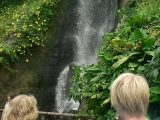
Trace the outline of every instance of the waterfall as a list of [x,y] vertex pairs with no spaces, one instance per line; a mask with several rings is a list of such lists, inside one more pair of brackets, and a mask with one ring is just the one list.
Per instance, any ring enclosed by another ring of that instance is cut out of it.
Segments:
[[66,87],[68,75],[69,70],[69,66],[67,66],[60,74],[59,78],[58,79],[58,83],[56,87],[56,110],[60,113],[62,113],[64,111],[68,112],[69,110],[73,110],[78,108],[79,104],[78,102],[75,102],[72,98],[69,102],[68,97],[66,94]]
[[65,93],[66,89],[66,84],[68,75],[69,67],[68,65],[60,74],[59,79],[58,77],[58,82],[56,88],[56,98],[57,102],[56,100],[57,104],[56,102],[56,108],[59,113],[62,113],[64,111],[66,103],[67,103],[66,99],[66,95],[62,93]]
[[112,25],[113,20],[115,23],[115,18],[111,17],[111,16],[115,15],[114,11],[109,9],[114,5],[115,9],[116,8],[115,6],[116,0],[79,0],[79,5],[77,9],[77,14],[79,14],[79,20],[77,24],[78,30],[76,34],[75,35],[77,46],[77,53],[75,57],[77,64],[83,65],[81,64],[87,65],[98,62],[97,61],[96,57],[95,59],[95,54],[98,50],[99,47],[102,43],[101,38],[104,34],[105,33],[112,30],[113,28],[113,23]]
[[99,47],[102,43],[102,36],[107,32],[112,31],[115,27],[117,22],[116,21],[115,12],[118,7],[117,2],[117,0],[77,0],[78,4],[75,9],[78,18],[76,26],[73,26],[77,29],[72,33],[70,33],[70,36],[75,39],[73,40],[76,44],[74,47],[75,54],[73,62],[66,66],[59,75],[58,80],[57,78],[56,95],[56,110],[61,113],[65,111],[74,109],[78,108],[79,104],[74,102],[74,100],[68,101],[69,96],[68,96],[66,92],[67,82],[69,82],[68,78],[68,74],[70,70],[69,65],[73,63],[77,65],[85,65],[83,66],[89,65],[95,63],[97,63],[97,58],[96,60],[95,54],[98,50]]

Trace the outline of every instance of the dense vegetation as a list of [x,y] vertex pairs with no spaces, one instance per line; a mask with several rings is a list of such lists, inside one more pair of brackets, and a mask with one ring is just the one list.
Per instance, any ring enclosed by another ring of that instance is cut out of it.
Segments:
[[118,11],[119,25],[114,32],[107,33],[102,37],[104,42],[97,54],[99,61],[97,64],[93,64],[85,67],[81,66],[77,66],[73,67],[74,75],[72,79],[73,87],[70,89],[71,95],[74,99],[80,101],[85,99],[85,105],[80,113],[86,113],[96,115],[98,120],[102,120],[115,119],[116,114],[113,108],[110,103],[110,85],[115,78],[120,74],[124,72],[129,72],[141,74],[146,77],[147,80],[150,87],[150,92],[151,94],[150,99],[150,103],[148,112],[148,116],[152,119],[159,116],[160,118],[160,109],[159,105],[160,99],[160,23],[160,1],[150,0],[130,0],[123,9]]
[[[73,86],[71,89],[71,97],[78,101],[85,100],[85,105],[80,113],[86,113],[96,115],[99,120],[114,119],[116,114],[113,108],[110,103],[110,85],[115,78],[121,73],[125,72],[129,72],[138,73],[144,75],[147,79],[150,89],[151,95],[150,100],[150,104],[148,112],[148,116],[152,119],[160,115],[159,107],[160,97],[160,24],[160,0],[130,0],[124,8],[118,11],[119,25],[114,32],[107,33],[102,37],[104,42],[97,54],[99,61],[97,64],[90,65],[85,67],[81,66],[74,67],[74,75],[72,79]],[[43,46],[46,39],[46,32],[50,24],[51,19],[55,13],[54,9],[56,8],[57,4],[60,0],[39,0],[35,1],[31,0],[2,0],[0,4],[0,68],[5,68],[11,71],[10,67],[14,62],[18,60],[19,56],[23,55],[30,54],[30,49],[34,46]],[[26,57],[26,62],[30,61]]]
[[[12,71],[11,67],[10,66],[17,60],[18,60],[19,56],[28,54],[33,55],[30,53],[30,49],[34,46],[44,46],[44,42],[46,41],[46,32],[50,26],[51,20],[56,11],[54,11],[57,5],[57,3],[61,0],[39,0],[35,1],[31,0],[2,0],[0,4],[0,67]],[[26,62],[30,61],[26,57]]]

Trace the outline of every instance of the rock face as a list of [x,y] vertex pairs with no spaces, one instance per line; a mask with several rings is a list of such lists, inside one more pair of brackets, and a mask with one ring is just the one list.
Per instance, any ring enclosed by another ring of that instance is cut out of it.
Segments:
[[[61,13],[56,16],[53,20],[56,25],[56,28],[50,28],[48,42],[46,42],[44,47],[35,47],[31,50],[32,56],[21,56],[19,60],[13,66],[13,68],[18,71],[15,73],[10,73],[2,69],[0,71],[0,86],[1,90],[0,99],[0,107],[4,109],[4,105],[7,100],[7,95],[11,90],[17,94],[27,93],[34,94],[38,101],[39,110],[44,111],[55,111],[55,88],[57,84],[57,79],[64,68],[68,65],[72,66],[76,58],[77,50],[77,45],[74,34],[79,30],[77,23],[81,23],[78,21],[81,13],[77,13],[77,8],[81,0],[65,0],[64,4],[66,5],[65,10]],[[104,15],[110,15],[111,18],[109,18],[110,23],[103,24],[103,27],[109,28],[105,32],[111,31],[116,27],[117,23],[116,16],[115,18],[115,13],[118,8],[118,0],[108,0],[108,6],[103,7],[109,11]],[[107,18],[103,16],[100,18],[99,14],[104,14],[99,11],[94,9],[90,9],[97,13],[93,17],[94,21],[90,23],[96,27],[101,25],[99,20],[100,19],[105,19]],[[70,70],[68,78],[70,79],[74,71]],[[105,3],[106,0],[97,0],[97,1]],[[96,46],[97,44],[90,43],[90,45]],[[67,92],[69,89],[70,83],[68,83]],[[26,62],[26,58],[29,59],[29,62]],[[88,0],[93,2],[96,0]],[[101,41],[101,38],[96,40]],[[105,8],[109,6],[110,8]],[[95,29],[98,30],[100,29]]]

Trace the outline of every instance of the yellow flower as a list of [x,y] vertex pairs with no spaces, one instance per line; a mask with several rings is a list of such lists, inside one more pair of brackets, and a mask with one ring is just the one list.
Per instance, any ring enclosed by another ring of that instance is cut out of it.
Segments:
[[41,8],[39,7],[38,7],[37,10]]
[[34,25],[31,24],[28,26],[32,27]]
[[40,13],[40,11],[37,11],[36,14],[38,17]]
[[25,25],[21,27],[24,29],[22,30],[26,30],[27,26]]
[[37,20],[35,23],[38,24]]
[[27,60],[26,58],[26,62],[29,62],[28,58]]
[[14,31],[16,31],[16,27],[17,28],[14,24]]
[[42,28],[38,28],[38,31],[42,30],[40,29]]
[[21,33],[19,33],[18,32],[17,37],[20,37],[21,35]]
[[10,31],[9,29],[6,30],[8,34]]

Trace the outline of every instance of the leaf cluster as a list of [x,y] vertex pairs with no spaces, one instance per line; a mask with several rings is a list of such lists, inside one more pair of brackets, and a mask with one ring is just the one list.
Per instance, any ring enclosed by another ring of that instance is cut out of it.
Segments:
[[[159,12],[160,8],[158,5],[160,2],[151,0],[142,0],[138,1],[132,0],[123,9],[118,11],[120,20],[119,25],[114,32],[107,33],[102,37],[104,42],[99,51],[97,55],[98,55],[99,63],[95,64],[84,67],[80,66],[72,68],[75,70],[72,80],[73,86],[71,89],[71,96],[76,100],[80,101],[84,98],[86,100],[85,107],[86,113],[93,114],[97,115],[97,119],[100,120],[111,119],[115,119],[116,114],[113,108],[110,103],[110,86],[113,80],[120,74],[124,72],[129,72],[141,74],[146,77],[148,83],[150,87],[151,96],[150,99],[150,109],[148,115],[152,118],[156,115],[158,116],[159,112],[158,108],[155,109],[154,105],[159,104],[160,100],[160,78],[160,25],[159,27],[160,20],[160,16]],[[132,13],[128,13],[129,9],[130,8],[132,9]],[[133,4],[135,5],[130,7],[132,1]]]

